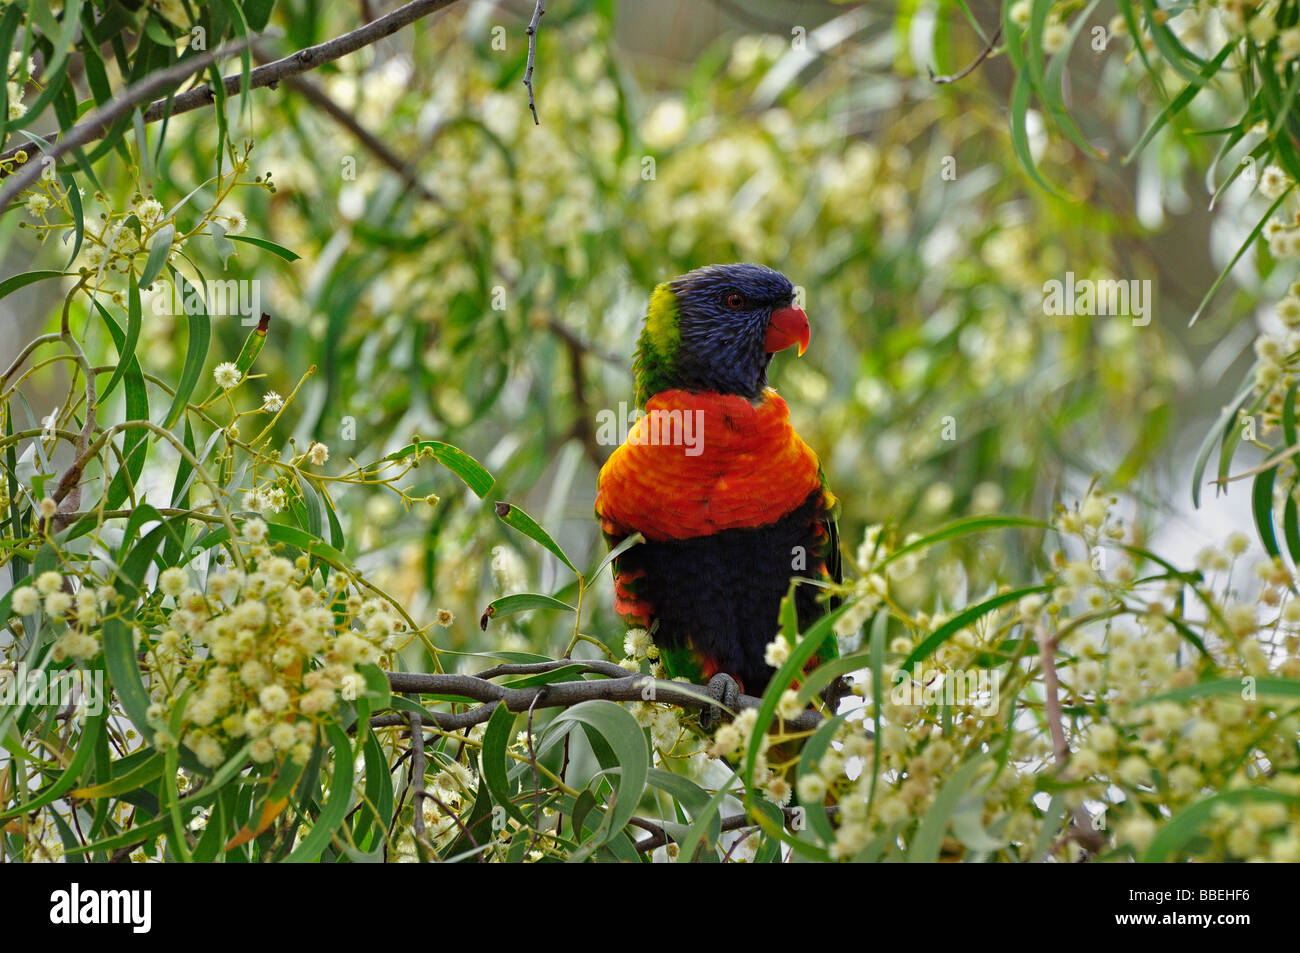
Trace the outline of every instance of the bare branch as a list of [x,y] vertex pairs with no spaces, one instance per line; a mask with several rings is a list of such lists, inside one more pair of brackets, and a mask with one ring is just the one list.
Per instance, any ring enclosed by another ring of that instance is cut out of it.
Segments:
[[[455,3],[458,0],[413,0],[403,6],[352,31],[319,44],[301,49],[294,53],[252,70],[249,77],[249,88],[276,87],[280,81],[319,67],[381,40],[414,22]],[[143,122],[149,123],[211,105],[216,100],[211,85],[204,84],[187,90],[173,98],[156,100],[143,113]],[[103,137],[108,127],[97,128],[89,118],[73,127],[66,134],[83,136],[77,145]],[[237,73],[223,77],[222,83],[227,95],[239,93],[243,74]],[[31,150],[40,151],[39,144],[32,142],[0,154],[0,161],[13,162],[18,151],[27,149],[30,161]],[[200,58],[185,61],[189,76],[199,68]],[[143,82],[150,82],[164,74],[158,73]],[[228,55],[222,51],[215,51],[211,56]],[[119,98],[105,104],[105,108],[113,106]],[[237,52],[243,46],[235,45],[230,48]]]
[[1068,762],[1069,750],[1062,724],[1063,717],[1059,697],[1059,685],[1055,662],[1055,653],[1056,641],[1048,632],[1045,626],[1039,625],[1036,633],[1044,679],[1045,708],[1049,731],[1052,739],[1054,758],[1059,769],[1063,769]]
[[529,39],[527,65],[523,82],[528,91],[529,105],[536,124],[540,124],[536,107],[532,80],[536,50],[537,35],[540,19],[545,14],[544,0],[536,0],[535,7],[532,18],[526,32]]
[[977,58],[967,67],[955,74],[943,75],[936,75],[933,70],[928,68],[931,81],[936,84],[950,84],[963,78],[972,72],[991,55],[1002,36],[1002,27],[999,26]]
[[407,713],[411,729],[411,749],[412,753],[411,768],[414,837],[421,851],[427,848],[426,832],[424,818],[423,801],[426,795],[425,788],[425,776],[426,766],[424,745],[423,716],[414,712]]
[[[389,672],[388,677],[392,691],[400,693],[458,695],[484,704],[463,713],[430,712],[424,717],[445,730],[463,730],[488,720],[499,703],[512,712],[524,712],[539,708],[570,707],[584,701],[599,699],[614,701],[644,701],[647,696],[654,702],[692,710],[701,709],[710,703],[704,687],[657,679],[627,671],[609,663],[585,661],[579,662],[591,672],[615,676],[605,679],[555,682],[544,686],[509,688],[495,684],[480,676],[471,675]],[[782,722],[787,730],[799,732],[815,730],[824,720],[815,710],[805,710],[796,718]],[[370,721],[372,728],[407,724],[406,714],[394,713],[373,716]],[[758,708],[763,699],[741,694],[737,709]],[[494,675],[510,673],[498,671],[505,665],[487,671]]]
[[533,722],[535,709],[545,694],[545,686],[536,695],[528,707],[527,730],[527,740],[529,759],[533,780],[534,824],[530,842],[530,850],[535,843],[539,832],[538,827],[542,818],[541,795],[541,785],[533,734]]
[[117,120],[130,113],[135,106],[182,82],[213,63],[242,51],[261,37],[254,37],[224,46],[199,56],[183,60],[166,69],[153,73],[122,91],[119,95],[93,110],[86,119],[66,131],[52,147],[45,150],[33,141],[3,154],[0,161],[16,161],[17,152],[25,150],[28,157],[5,188],[0,193],[0,210],[4,209],[22,191],[30,186],[42,173],[45,164],[31,162],[36,152],[53,160],[91,141],[102,137]]
[[[1055,650],[1060,634],[1054,636],[1049,633],[1045,625],[1039,624],[1036,633],[1044,679],[1045,713],[1053,743],[1053,751],[1058,773],[1064,770],[1068,763],[1070,751],[1063,727],[1063,715],[1059,694],[1059,683],[1056,669]],[[1066,835],[1048,850],[1048,856],[1069,840],[1076,840],[1087,852],[1094,853],[1106,844],[1104,836],[1093,828],[1091,814],[1080,805],[1071,812],[1071,823]]]

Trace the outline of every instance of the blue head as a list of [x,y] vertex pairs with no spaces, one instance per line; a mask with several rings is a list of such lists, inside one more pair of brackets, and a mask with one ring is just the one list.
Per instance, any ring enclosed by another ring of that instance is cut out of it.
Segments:
[[774,352],[796,344],[801,355],[808,344],[809,328],[806,313],[793,306],[794,286],[783,274],[761,265],[745,263],[702,267],[658,286],[652,294],[644,328],[639,339],[634,365],[638,405],[654,394],[671,388],[732,394],[755,400],[767,385],[767,370]]

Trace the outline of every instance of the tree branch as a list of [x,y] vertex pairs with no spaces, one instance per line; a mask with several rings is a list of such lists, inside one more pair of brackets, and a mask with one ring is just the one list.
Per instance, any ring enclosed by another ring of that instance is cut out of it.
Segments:
[[[1068,764],[1070,751],[1063,727],[1063,715],[1059,695],[1059,683],[1056,668],[1055,653],[1058,637],[1049,634],[1045,625],[1039,624],[1036,633],[1044,679],[1045,712],[1052,741],[1054,758],[1059,774]],[[1069,840],[1074,839],[1089,853],[1095,853],[1105,845],[1105,836],[1092,828],[1092,815],[1081,806],[1072,810],[1070,825],[1066,835],[1048,850],[1048,856]]]
[[529,39],[527,63],[523,82],[528,91],[529,106],[536,125],[540,124],[535,103],[534,90],[532,80],[536,50],[537,34],[540,21],[545,12],[544,5],[544,0],[536,0],[535,6],[532,18],[526,32]]
[[427,848],[426,830],[423,809],[423,801],[426,795],[425,786],[425,776],[426,766],[424,745],[423,716],[414,712],[406,712],[411,728],[411,781],[413,793],[413,831],[418,850],[423,853]]
[[[249,89],[277,86],[280,81],[316,68],[381,40],[410,24],[450,5],[458,0],[413,0],[403,6],[352,31],[319,44],[301,49],[294,53],[252,70],[249,77]],[[150,123],[210,105],[216,100],[211,85],[205,84],[190,89],[170,99],[155,100],[143,113],[143,122]],[[64,137],[79,136],[76,146],[103,137],[108,127],[97,127],[91,118],[73,126]],[[219,56],[227,55],[226,51],[215,51],[211,54],[184,62],[187,77]],[[0,154],[0,161],[14,163],[17,152],[26,150],[30,159],[33,150],[40,151],[39,143],[30,142]],[[222,83],[228,96],[239,93],[243,74],[237,73],[223,77]],[[147,96],[143,96],[125,104],[122,115]],[[124,100],[125,94],[105,104],[105,108],[112,108]],[[169,72],[165,71],[148,78],[138,85],[142,86]],[[227,48],[236,52],[244,47],[237,44]]]
[[[166,69],[152,74],[122,91],[119,95],[93,110],[86,119],[68,129],[52,147],[44,149],[35,140],[0,155],[0,162],[13,162],[12,168],[22,168],[13,173],[13,178],[0,193],[0,210],[4,209],[23,190],[29,187],[43,172],[43,163],[32,163],[32,158],[38,153],[53,160],[95,139],[102,138],[116,121],[129,113],[138,104],[154,97],[218,61],[241,51],[261,38],[257,37],[243,40],[177,63]],[[27,157],[22,163],[17,162],[17,153],[25,150]]]
[[[570,707],[584,701],[599,699],[614,701],[650,701],[696,711],[710,704],[703,686],[655,679],[645,675],[629,672],[609,662],[560,660],[554,663],[536,663],[526,666],[527,672],[516,671],[514,666],[500,666],[478,675],[389,672],[390,689],[396,693],[458,695],[483,704],[463,713],[430,712],[424,717],[445,730],[462,730],[487,721],[498,704],[504,704],[510,712],[524,712],[540,708]],[[583,665],[590,673],[612,676],[602,680],[575,680],[522,688],[509,688],[492,683],[483,675],[530,674],[575,664]],[[783,723],[786,729],[794,731],[813,731],[824,721],[815,710],[805,710],[797,717]],[[405,725],[408,717],[403,712],[372,716],[371,727]],[[763,699],[742,694],[736,708],[759,708]]]

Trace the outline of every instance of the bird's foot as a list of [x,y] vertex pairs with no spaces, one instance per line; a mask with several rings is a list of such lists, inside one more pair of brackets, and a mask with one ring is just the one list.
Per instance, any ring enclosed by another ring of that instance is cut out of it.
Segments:
[[839,676],[828,685],[821,693],[821,697],[826,705],[830,715],[836,714],[842,699],[851,694],[853,685],[851,680],[845,676]]
[[741,693],[739,685],[731,675],[719,672],[712,677],[705,688],[715,704],[702,707],[700,714],[700,724],[705,731],[712,732],[722,723],[724,713],[723,709],[734,711]]

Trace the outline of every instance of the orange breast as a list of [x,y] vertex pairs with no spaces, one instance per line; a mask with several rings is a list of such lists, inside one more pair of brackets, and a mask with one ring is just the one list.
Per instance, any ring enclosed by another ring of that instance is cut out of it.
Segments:
[[756,408],[740,396],[668,390],[648,400],[645,414],[630,431],[626,442],[613,453],[600,473],[596,509],[607,533],[618,536],[640,531],[650,540],[684,539],[725,530],[770,524],[798,507],[821,482],[817,457],[790,426],[787,403],[769,388]]

